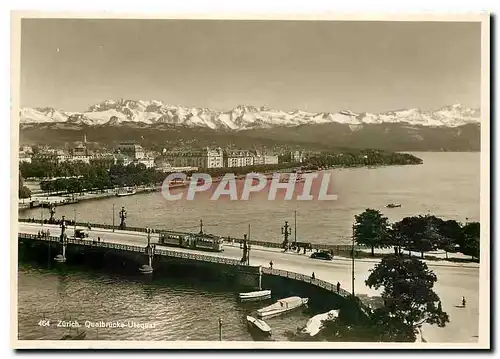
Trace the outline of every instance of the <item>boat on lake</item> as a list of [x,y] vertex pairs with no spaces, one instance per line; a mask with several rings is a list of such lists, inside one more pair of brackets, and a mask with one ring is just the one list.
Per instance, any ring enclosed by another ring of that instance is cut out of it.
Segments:
[[308,320],[305,326],[301,331],[301,333],[306,334],[312,337],[318,334],[324,327],[324,322],[333,320],[338,317],[339,310],[331,310],[325,313],[319,314],[314,316]]
[[401,207],[401,204],[397,204],[391,203],[386,206],[388,208],[396,208]]
[[134,189],[129,188],[124,191],[123,190],[116,193],[116,196],[128,196],[136,194],[136,190]]
[[257,313],[260,318],[268,317],[266,318],[277,316],[287,312],[291,311],[300,307],[308,303],[308,298],[303,298],[296,296],[292,296],[294,297],[290,297],[278,300],[277,302],[269,306],[257,310]]
[[271,296],[271,290],[261,290],[257,291],[243,293],[239,293],[239,299],[242,301],[253,301],[269,299]]
[[247,323],[250,328],[258,331],[263,334],[267,336],[271,336],[271,328],[265,321],[255,318],[251,316],[247,316],[246,319],[247,319]]

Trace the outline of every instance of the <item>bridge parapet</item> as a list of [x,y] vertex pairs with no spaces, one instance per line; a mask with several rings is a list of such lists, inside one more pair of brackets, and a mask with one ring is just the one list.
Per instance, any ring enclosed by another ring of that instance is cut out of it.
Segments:
[[[312,249],[325,250],[341,251],[351,250],[353,245],[333,245],[317,243],[311,243]],[[269,248],[282,248],[282,244],[278,242],[274,242],[254,240],[248,240],[248,244]],[[87,227],[89,224],[92,228],[96,228],[112,230],[112,229],[119,230],[117,226],[113,226],[108,224],[104,224],[80,222],[76,222],[76,226],[83,227]],[[192,232],[186,232],[164,229],[158,229],[150,228],[152,233],[163,233],[188,234],[195,234]],[[20,219],[17,221],[27,223],[44,223],[49,224],[48,220],[32,219]],[[147,232],[148,228],[136,227],[127,226],[126,231],[145,233]],[[233,240],[237,243],[243,243],[244,239],[235,237],[221,236],[223,239],[231,241]],[[365,247],[356,245],[355,250],[365,249]]]

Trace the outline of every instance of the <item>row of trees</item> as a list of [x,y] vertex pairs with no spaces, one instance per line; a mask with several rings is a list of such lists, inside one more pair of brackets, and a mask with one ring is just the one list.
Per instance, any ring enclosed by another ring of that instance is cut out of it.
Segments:
[[402,153],[380,151],[378,150],[366,150],[354,151],[350,151],[334,153],[324,153],[314,155],[306,159],[307,166],[312,169],[322,167],[349,167],[364,166],[387,165],[398,165],[421,164],[422,160],[410,154]]
[[90,164],[80,161],[70,162],[64,162],[58,163],[52,160],[39,158],[33,158],[31,163],[24,162],[20,163],[19,169],[25,178],[49,178],[60,177],[93,176],[98,169],[105,170],[110,168],[113,163],[113,160],[99,159],[90,161]]
[[444,220],[432,215],[405,217],[400,221],[391,224],[388,220],[379,210],[367,209],[362,213],[355,216],[354,234],[355,242],[359,245],[370,247],[372,256],[375,248],[382,248],[395,247],[395,254],[400,254],[402,250],[408,250],[410,257],[412,251],[420,253],[423,259],[425,251],[444,250],[448,259],[448,252],[459,252],[477,259],[479,258],[480,244],[480,225],[477,221],[463,224],[454,220]]
[[143,164],[130,164],[126,166],[118,165],[112,165],[107,169],[101,165],[92,164],[83,166],[79,164],[80,168],[84,168],[83,174],[78,177],[58,178],[53,180],[41,181],[40,186],[43,191],[49,193],[79,193],[91,190],[103,190],[111,188],[128,186],[149,185],[161,184],[167,174],[157,171],[152,168],[148,168]]

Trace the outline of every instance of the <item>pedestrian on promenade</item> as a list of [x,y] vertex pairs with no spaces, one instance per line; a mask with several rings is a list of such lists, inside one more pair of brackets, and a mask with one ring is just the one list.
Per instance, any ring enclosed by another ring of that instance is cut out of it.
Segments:
[[312,272],[312,276],[311,276],[314,281],[315,278],[315,274],[316,273]]
[[270,269],[273,269],[273,264],[272,259],[269,264],[270,265]]
[[337,282],[337,293],[341,292],[340,291],[340,286],[341,286],[339,282]]
[[98,236],[98,243],[100,243],[100,236]]

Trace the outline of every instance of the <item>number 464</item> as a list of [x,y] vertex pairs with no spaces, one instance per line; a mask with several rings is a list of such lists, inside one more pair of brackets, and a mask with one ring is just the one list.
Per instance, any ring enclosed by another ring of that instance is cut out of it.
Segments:
[[50,320],[40,320],[38,323],[39,326],[45,327],[50,326]]

